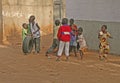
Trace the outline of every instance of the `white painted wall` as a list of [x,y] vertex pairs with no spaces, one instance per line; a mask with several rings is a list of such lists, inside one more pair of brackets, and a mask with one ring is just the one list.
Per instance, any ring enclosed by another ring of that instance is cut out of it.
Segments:
[[72,18],[71,17],[76,19],[77,20],[88,20],[103,21],[109,21],[116,22],[120,22],[120,0],[66,0],[66,10],[67,14],[66,14],[68,18]]

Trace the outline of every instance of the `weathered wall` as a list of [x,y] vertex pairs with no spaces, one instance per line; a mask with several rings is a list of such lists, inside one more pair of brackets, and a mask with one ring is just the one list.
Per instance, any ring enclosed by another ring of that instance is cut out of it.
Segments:
[[98,33],[102,25],[104,24],[108,26],[108,30],[111,34],[113,38],[114,39],[109,39],[110,45],[110,53],[116,54],[120,55],[120,35],[119,37],[120,31],[120,22],[109,22],[95,21],[82,21],[78,20],[77,22],[76,20],[76,24],[77,24],[79,28],[80,26],[83,27],[84,31],[84,35],[86,38],[87,43],[89,47],[89,49],[98,50],[99,48],[98,49],[99,46]]
[[19,41],[20,43],[21,39],[21,32],[22,26],[21,26],[24,22],[28,23],[28,19],[30,15],[34,15],[36,16],[36,20],[40,26],[41,27],[41,31],[42,35],[46,35],[52,33],[53,17],[53,0],[2,0],[2,4],[3,8],[2,12],[3,16],[3,24],[4,32],[4,36],[3,40],[5,44],[8,44],[13,43]]
[[2,23],[2,1],[0,0],[0,43],[2,43],[3,36],[3,32]]
[[54,1],[53,12],[53,16],[54,14],[53,20],[57,19],[61,19],[65,17],[66,17],[66,0],[52,0]]

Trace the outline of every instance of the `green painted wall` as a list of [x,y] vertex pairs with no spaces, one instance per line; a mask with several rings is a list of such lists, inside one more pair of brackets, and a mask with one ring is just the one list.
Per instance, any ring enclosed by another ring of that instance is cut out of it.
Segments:
[[109,39],[110,45],[110,50],[111,48],[110,53],[111,53],[115,54],[120,55],[120,22],[109,22],[95,21],[86,21],[78,20],[75,22],[78,26],[79,28],[80,26],[83,27],[84,31],[84,35],[86,38],[87,43],[89,47],[89,49],[96,50],[100,49],[97,47],[99,46],[98,33],[102,25],[104,24],[108,26],[108,30],[111,34],[113,37],[113,39]]

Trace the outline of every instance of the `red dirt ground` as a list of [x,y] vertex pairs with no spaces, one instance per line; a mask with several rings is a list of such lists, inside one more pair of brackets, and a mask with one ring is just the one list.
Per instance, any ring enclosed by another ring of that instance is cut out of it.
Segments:
[[86,52],[83,60],[78,60],[76,57],[72,56],[70,57],[69,61],[65,61],[65,57],[63,56],[59,62],[56,62],[56,57],[54,56],[53,55],[51,59],[49,59],[45,56],[45,52],[50,45],[51,43],[52,37],[48,37],[50,36],[43,38],[41,38],[42,43],[41,41],[41,51],[39,55],[36,55],[32,53],[28,55],[27,56],[23,54],[21,50],[21,46],[18,45],[12,46],[7,47],[7,46],[0,45],[0,83],[120,83],[120,57],[118,56],[109,55],[108,58],[108,62],[98,60],[98,53],[96,52]]

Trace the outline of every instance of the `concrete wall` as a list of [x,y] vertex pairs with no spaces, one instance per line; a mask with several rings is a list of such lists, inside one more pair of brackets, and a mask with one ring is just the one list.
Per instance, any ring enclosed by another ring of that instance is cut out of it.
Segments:
[[120,22],[109,22],[95,21],[86,21],[78,20],[74,23],[76,23],[78,27],[83,27],[84,31],[84,35],[86,39],[87,43],[89,47],[89,49],[98,50],[99,49],[98,46],[99,46],[98,33],[101,28],[102,25],[104,24],[108,26],[108,30],[111,34],[113,38],[114,39],[109,39],[110,45],[110,53],[111,53],[115,54],[120,55],[120,35],[119,37],[120,33]]
[[119,37],[120,31],[120,4],[119,6],[120,0],[66,0],[66,14],[68,18],[73,18],[77,20],[76,23],[77,25],[82,27],[84,28],[84,32],[89,48],[94,50],[98,50],[99,41],[97,37],[98,35],[98,33],[102,25],[105,24],[108,26],[108,30],[111,34],[113,37],[114,38],[109,40],[111,49],[110,52],[116,54],[120,55],[120,42],[119,44],[120,40],[120,35]]
[[72,17],[76,19],[77,20],[89,20],[94,21],[92,20],[99,21],[104,21],[109,22],[107,21],[116,22],[120,22],[120,4],[119,6],[120,0],[66,0],[66,5],[67,15],[70,19]]

